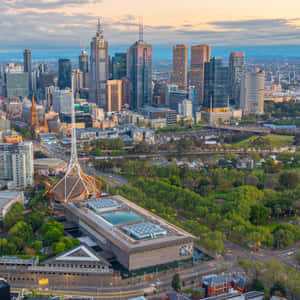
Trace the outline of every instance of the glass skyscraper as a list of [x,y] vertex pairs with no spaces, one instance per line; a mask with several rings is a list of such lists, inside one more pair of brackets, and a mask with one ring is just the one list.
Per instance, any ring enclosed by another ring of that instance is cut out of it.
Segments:
[[230,53],[229,62],[229,85],[230,99],[230,103],[235,105],[240,108],[240,98],[241,82],[243,77],[244,71],[244,53]]
[[24,72],[28,73],[28,82],[29,94],[32,94],[33,85],[32,84],[32,68],[31,51],[27,49],[25,50],[24,51]]
[[112,78],[115,79],[121,79],[127,76],[127,53],[116,53],[112,58]]
[[89,95],[90,101],[95,103],[101,107],[101,108],[106,109],[107,97],[107,83],[109,71],[108,54],[108,43],[104,37],[103,31],[100,24],[100,20],[99,19],[96,35],[93,39],[91,43],[91,54],[90,58],[91,74],[91,87]]
[[228,88],[228,67],[224,66],[221,58],[211,58],[210,61],[205,63],[204,72],[204,100],[203,109],[206,111],[215,111],[215,112],[227,110],[228,106],[229,93]]
[[58,85],[61,90],[67,88],[72,88],[72,65],[70,60],[68,59],[59,59],[59,72]]
[[148,44],[140,38],[138,41],[131,46],[128,53],[128,66],[127,73],[132,87],[131,94],[131,108],[137,110],[143,105],[152,103],[152,46]]

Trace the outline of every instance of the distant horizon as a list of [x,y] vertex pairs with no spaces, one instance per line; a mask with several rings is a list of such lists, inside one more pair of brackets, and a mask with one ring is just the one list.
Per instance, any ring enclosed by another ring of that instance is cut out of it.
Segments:
[[[268,59],[277,58],[300,58],[300,45],[263,45],[249,46],[241,45],[215,46],[211,45],[211,56],[227,58],[230,52],[244,52],[247,58],[270,58]],[[43,48],[39,47],[18,47],[3,49],[0,48],[0,60],[23,60],[23,53],[24,49],[30,49],[32,53],[32,60],[53,60],[61,58],[77,59],[81,51],[80,47],[73,47],[55,47],[51,48],[47,47]],[[172,45],[157,45],[153,44],[153,60],[168,60],[172,59]],[[113,45],[109,45],[109,55],[113,55],[118,52],[126,52],[130,45]],[[86,48],[87,51],[89,55],[89,48]]]

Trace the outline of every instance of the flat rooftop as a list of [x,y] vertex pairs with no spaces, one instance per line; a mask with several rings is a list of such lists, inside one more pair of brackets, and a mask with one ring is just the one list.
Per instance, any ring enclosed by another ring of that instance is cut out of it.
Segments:
[[71,202],[65,204],[65,207],[78,217],[81,220],[106,239],[120,247],[127,252],[137,252],[145,250],[154,249],[178,244],[186,242],[191,242],[196,238],[192,235],[148,211],[128,200],[120,196],[111,196],[109,197],[100,198],[91,201],[71,203]]
[[121,208],[121,204],[118,202],[110,198],[99,198],[88,202],[87,204],[88,208],[89,208],[98,213],[106,211],[113,210],[120,208]]
[[1,210],[8,204],[13,200],[22,194],[22,192],[14,191],[0,191],[0,210]]

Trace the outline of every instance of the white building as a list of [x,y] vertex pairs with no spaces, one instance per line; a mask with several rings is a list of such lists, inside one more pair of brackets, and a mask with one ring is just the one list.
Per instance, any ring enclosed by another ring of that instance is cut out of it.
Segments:
[[186,99],[182,101],[178,104],[178,113],[183,117],[186,119],[192,119],[193,117],[193,104],[191,100]]
[[15,144],[0,143],[0,179],[3,180],[8,181],[10,187],[19,188],[23,188],[29,185],[33,185],[34,181],[33,155],[33,147],[31,142],[26,142],[22,143],[13,143]]
[[0,191],[0,221],[2,221],[3,220],[5,216],[16,202],[24,203],[24,196],[23,192],[11,191]]
[[52,98],[52,109],[57,113],[64,113],[69,114],[72,110],[72,106],[73,102],[72,98],[73,98],[72,92],[69,90],[56,90],[58,91],[53,91]]
[[72,89],[74,96],[78,90],[83,88],[84,86],[84,73],[78,69],[76,70],[72,70]]
[[262,70],[256,70],[245,75],[242,81],[241,86],[241,93],[240,98],[241,108],[244,113],[255,114],[264,114],[264,88],[265,72]]

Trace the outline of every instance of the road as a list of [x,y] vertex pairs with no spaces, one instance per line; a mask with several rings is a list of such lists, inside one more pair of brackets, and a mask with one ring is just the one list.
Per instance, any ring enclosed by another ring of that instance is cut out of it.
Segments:
[[[85,173],[93,176],[98,175],[106,179],[107,181],[112,187],[126,185],[128,184],[128,180],[120,176],[113,174],[101,172],[90,166],[88,166],[88,163],[82,162],[80,162],[82,168]],[[38,144],[40,143],[34,142],[34,146],[39,149],[49,157],[62,159],[64,161],[69,162],[70,157],[66,153],[63,149],[56,145]]]

